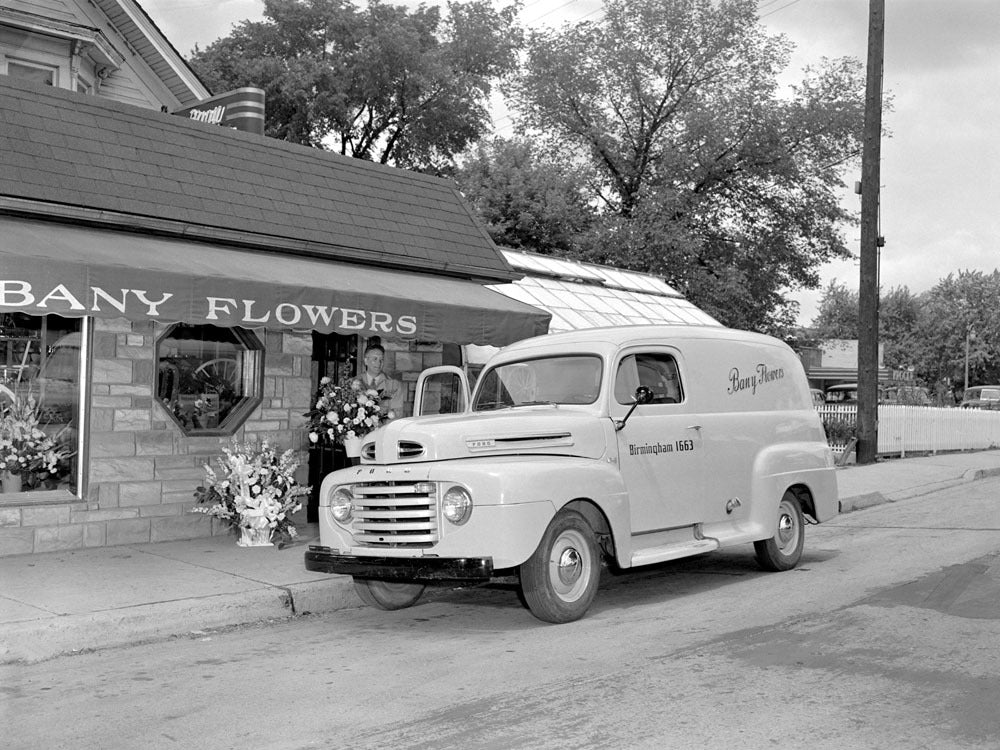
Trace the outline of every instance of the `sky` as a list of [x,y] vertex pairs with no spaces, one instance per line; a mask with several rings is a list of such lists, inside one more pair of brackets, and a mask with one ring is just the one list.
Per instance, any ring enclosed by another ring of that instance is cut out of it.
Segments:
[[[883,113],[883,124],[892,135],[882,140],[880,233],[886,240],[880,256],[880,282],[883,290],[904,286],[914,293],[927,291],[948,275],[965,269],[992,272],[1000,265],[1000,141],[994,132],[1000,119],[1000,0],[885,0],[884,89],[893,95],[893,111]],[[785,34],[796,46],[786,79],[796,81],[803,67],[826,57],[867,57],[869,0],[759,0],[760,21],[771,33]],[[262,19],[263,3],[258,0],[138,0],[182,56],[227,34],[238,21]],[[601,0],[525,0],[520,19],[525,26],[556,26],[584,18],[599,18]],[[855,291],[860,283],[857,259],[824,265],[820,272],[823,287],[834,279]],[[807,326],[816,315],[820,290],[790,293],[800,305],[799,323]],[[856,174],[847,174],[843,203],[860,217],[860,196],[853,195],[853,182],[860,179],[860,165]],[[848,248],[859,253],[860,228],[851,225],[844,230]],[[501,115],[495,121],[501,135],[510,122]],[[394,4],[417,6],[412,0],[394,0]]]

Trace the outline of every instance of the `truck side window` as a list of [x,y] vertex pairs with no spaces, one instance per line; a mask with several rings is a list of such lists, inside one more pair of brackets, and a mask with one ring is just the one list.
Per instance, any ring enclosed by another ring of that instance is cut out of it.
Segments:
[[651,389],[654,397],[651,403],[680,403],[683,399],[683,391],[676,362],[672,355],[657,353],[642,353],[627,356],[620,362],[616,376],[615,387],[615,399],[622,404],[629,404],[633,403],[636,386],[645,386]]

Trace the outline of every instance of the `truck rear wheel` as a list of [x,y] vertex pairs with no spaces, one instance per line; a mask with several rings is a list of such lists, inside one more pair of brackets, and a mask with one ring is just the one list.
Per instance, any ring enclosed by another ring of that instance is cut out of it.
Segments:
[[792,492],[786,491],[778,507],[778,521],[776,534],[770,539],[754,542],[757,562],[764,570],[776,572],[794,568],[801,557],[804,545],[804,521],[799,500]]
[[362,579],[354,577],[353,581],[356,592],[365,604],[384,610],[396,610],[410,607],[418,601],[425,589],[424,584],[419,584]]
[[579,619],[586,613],[596,593],[600,576],[600,556],[594,531],[582,515],[573,510],[563,510],[557,514],[548,527],[538,547],[533,554],[519,569],[521,592],[532,614],[540,620],[553,623],[565,623]]

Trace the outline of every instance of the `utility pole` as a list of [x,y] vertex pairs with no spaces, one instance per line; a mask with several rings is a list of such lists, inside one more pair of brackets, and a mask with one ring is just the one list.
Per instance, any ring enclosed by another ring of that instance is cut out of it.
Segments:
[[856,459],[858,464],[874,463],[877,451],[878,351],[879,250],[883,243],[879,233],[880,160],[884,24],[884,0],[869,0],[869,29],[863,151],[862,156],[862,181],[858,354],[858,398]]

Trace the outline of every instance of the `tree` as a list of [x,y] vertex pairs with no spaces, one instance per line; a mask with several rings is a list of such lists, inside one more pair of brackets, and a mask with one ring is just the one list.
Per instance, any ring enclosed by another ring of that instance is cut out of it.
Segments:
[[520,127],[537,135],[564,163],[592,169],[591,197],[606,219],[590,249],[590,259],[661,274],[694,302],[730,325],[774,332],[792,321],[793,311],[784,290],[817,285],[817,267],[832,259],[850,256],[839,227],[855,220],[839,206],[840,170],[859,156],[863,118],[864,74],[858,60],[821,61],[788,96],[779,96],[778,73],[787,66],[791,46],[783,36],[768,36],[757,22],[756,0],[607,0],[601,20],[530,34],[525,72],[507,87]]
[[472,153],[464,159],[454,175],[460,189],[498,245],[544,253],[563,255],[579,254],[581,243],[595,218],[592,208],[587,205],[578,177],[563,164],[545,159],[529,142],[496,139],[491,142],[480,142]]
[[906,286],[892,287],[880,296],[879,307],[879,340],[884,344],[883,359],[885,366],[894,369],[906,369],[917,366],[920,346],[917,331],[917,327],[921,302],[918,297],[910,292]]
[[1000,298],[1000,271],[996,270],[989,274],[978,271],[961,271],[956,274],[950,274],[921,297],[916,333],[920,345],[917,364],[918,373],[930,382],[941,381],[950,383],[955,392],[960,392],[964,386],[967,341],[968,343],[969,385],[1000,383],[1000,314],[995,301]]
[[[891,288],[886,292],[880,294],[879,307],[879,340],[882,347],[884,366],[894,369],[908,368],[917,364],[919,347],[916,331],[920,305],[919,299],[905,286]],[[839,339],[857,340],[859,328],[859,292],[834,279],[823,289],[817,314],[811,324],[811,333],[820,340]]]
[[366,10],[359,10],[346,0],[264,0],[264,22],[241,22],[230,35],[194,52],[190,64],[215,91],[255,85],[266,90],[265,134],[316,148],[331,148],[343,154],[404,167],[438,171],[448,168],[454,155],[482,136],[489,124],[488,101],[494,83],[515,68],[523,36],[516,24],[517,4],[495,11],[489,0],[448,3],[448,16],[442,20],[439,8],[420,6],[414,11],[369,0]]
[[837,339],[857,339],[859,327],[859,291],[850,289],[835,279],[830,281],[821,294],[817,315],[811,323],[811,328],[816,336],[822,340]]

